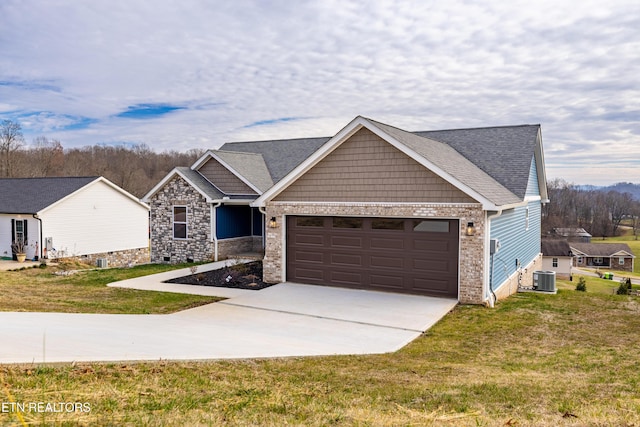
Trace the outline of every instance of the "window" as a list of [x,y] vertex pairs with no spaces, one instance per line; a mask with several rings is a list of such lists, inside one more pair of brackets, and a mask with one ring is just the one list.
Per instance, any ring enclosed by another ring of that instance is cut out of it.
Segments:
[[173,211],[173,235],[174,239],[187,239],[187,206],[174,206]]
[[334,217],[333,220],[333,228],[354,228],[358,229],[363,227],[363,218],[354,218]]
[[619,257],[619,265],[624,265],[625,263],[625,259],[623,257]]
[[404,230],[404,220],[402,219],[397,220],[393,219],[376,219],[372,221],[372,229],[385,230]]
[[552,266],[555,268],[559,267],[558,266],[558,258],[552,258]]
[[528,206],[525,211],[525,230],[528,231],[529,229],[529,215],[530,211]]
[[324,225],[324,218],[322,217],[300,217],[296,218],[296,226],[301,227],[323,227]]
[[413,231],[428,232],[449,233],[449,221],[427,220],[413,220]]
[[603,263],[603,258],[601,257],[596,257],[592,260],[595,260],[593,261],[595,265],[602,265]]
[[26,230],[26,220],[15,220],[14,225],[14,241],[19,242],[25,242],[27,241]]

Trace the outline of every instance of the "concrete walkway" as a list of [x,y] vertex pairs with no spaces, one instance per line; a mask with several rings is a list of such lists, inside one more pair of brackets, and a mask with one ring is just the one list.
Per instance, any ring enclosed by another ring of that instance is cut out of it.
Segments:
[[[33,363],[91,361],[224,359],[383,353],[396,351],[413,340],[444,316],[457,304],[456,300],[286,283],[276,285],[259,291],[166,284],[161,280],[186,274],[182,270],[114,283],[109,286],[222,296],[230,299],[169,315],[75,314],[53,313],[0,313],[0,363]],[[198,271],[219,268],[219,263],[199,267]]]

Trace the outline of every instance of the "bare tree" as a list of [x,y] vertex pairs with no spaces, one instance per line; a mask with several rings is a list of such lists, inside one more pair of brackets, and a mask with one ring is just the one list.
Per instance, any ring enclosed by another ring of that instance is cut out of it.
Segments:
[[20,124],[9,120],[3,120],[0,126],[0,176],[10,177],[14,176],[14,166],[15,154],[24,144],[24,136],[23,136]]

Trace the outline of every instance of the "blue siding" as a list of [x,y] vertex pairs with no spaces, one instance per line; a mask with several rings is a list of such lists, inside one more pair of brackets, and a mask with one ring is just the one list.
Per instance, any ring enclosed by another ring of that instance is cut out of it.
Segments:
[[[494,256],[494,265],[491,284],[493,290],[497,289],[510,276],[518,270],[516,260],[519,260],[522,268],[526,267],[540,252],[541,220],[541,201],[532,201],[525,207],[521,207],[506,211],[501,216],[494,218],[491,222],[490,235],[492,239],[499,239],[501,248]],[[527,207],[529,212],[529,227],[526,229],[526,217]]]
[[218,239],[232,238],[235,237],[251,236],[252,230],[251,208],[248,206],[223,205],[216,208],[216,235]]
[[533,158],[531,163],[528,181],[527,188],[525,194],[527,196],[540,196],[540,190],[538,180],[536,164],[535,158]]

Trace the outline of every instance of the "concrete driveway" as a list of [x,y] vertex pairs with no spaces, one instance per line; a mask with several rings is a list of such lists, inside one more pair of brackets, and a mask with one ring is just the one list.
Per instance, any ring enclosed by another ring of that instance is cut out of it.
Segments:
[[280,284],[258,291],[178,285],[167,286],[159,281],[166,280],[167,273],[111,284],[148,289],[226,294],[230,298],[220,302],[168,315],[83,314],[0,312],[0,363],[36,363],[86,361],[234,359],[347,354],[367,354],[393,352],[410,342],[448,313],[456,304],[457,300],[286,283]]

